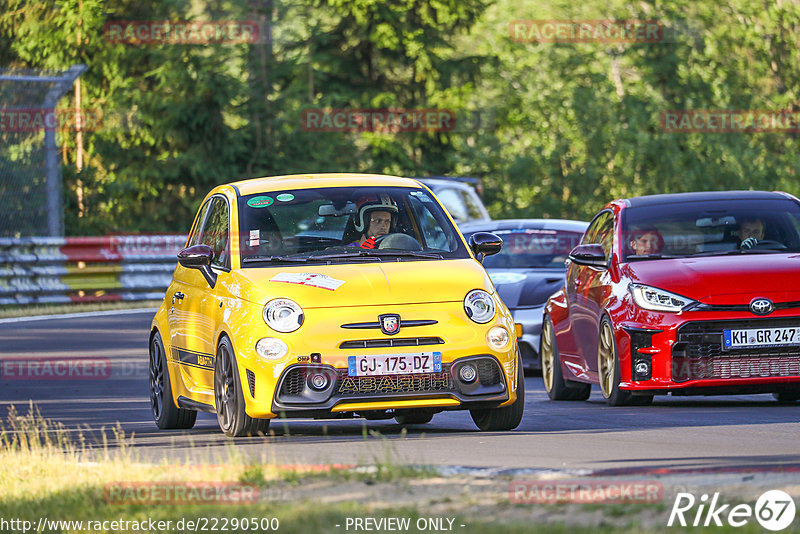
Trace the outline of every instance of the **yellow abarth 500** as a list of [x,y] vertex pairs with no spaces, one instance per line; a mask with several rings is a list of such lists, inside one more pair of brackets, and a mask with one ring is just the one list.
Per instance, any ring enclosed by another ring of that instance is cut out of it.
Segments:
[[497,294],[480,261],[501,249],[502,241],[494,234],[476,233],[467,244],[431,191],[413,179],[376,175],[324,174],[270,177],[237,182],[213,188],[201,206],[163,302],[153,320],[150,338],[150,390],[153,415],[159,429],[192,428],[198,411],[215,412],[222,430],[228,437],[264,433],[271,418],[340,418],[395,419],[401,424],[423,424],[442,410],[468,410],[481,430],[510,430],[520,425],[524,404],[524,382],[512,316]]

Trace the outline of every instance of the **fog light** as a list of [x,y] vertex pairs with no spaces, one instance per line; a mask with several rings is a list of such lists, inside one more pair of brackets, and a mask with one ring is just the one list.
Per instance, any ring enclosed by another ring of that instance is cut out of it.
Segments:
[[282,340],[275,338],[262,338],[257,343],[255,348],[258,355],[266,359],[279,359],[284,357],[288,352],[288,346]]
[[508,332],[503,326],[493,326],[488,332],[486,338],[488,344],[494,351],[500,351],[508,347],[510,337]]
[[466,383],[470,383],[474,381],[477,377],[477,368],[472,364],[468,363],[463,365],[459,368],[459,376],[462,381]]
[[309,377],[308,382],[311,387],[316,390],[324,390],[328,386],[329,382],[328,376],[323,373],[315,373]]
[[648,376],[650,373],[650,366],[649,362],[642,360],[636,362],[635,367],[635,373],[640,376]]

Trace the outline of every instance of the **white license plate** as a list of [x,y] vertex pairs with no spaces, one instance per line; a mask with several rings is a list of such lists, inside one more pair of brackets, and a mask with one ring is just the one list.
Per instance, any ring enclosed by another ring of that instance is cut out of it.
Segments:
[[781,327],[777,328],[724,329],[724,348],[772,347],[781,346],[800,345],[800,327]]
[[361,355],[348,357],[348,376],[369,376],[424,373],[442,373],[441,352],[425,352],[423,353],[414,353],[383,355]]

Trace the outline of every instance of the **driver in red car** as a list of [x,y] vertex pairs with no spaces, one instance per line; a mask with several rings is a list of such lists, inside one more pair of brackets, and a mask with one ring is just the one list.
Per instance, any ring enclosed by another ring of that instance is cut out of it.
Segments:
[[656,254],[662,251],[664,243],[661,233],[653,226],[648,225],[639,227],[630,232],[629,246],[634,255]]
[[360,199],[358,203],[358,214],[355,223],[355,229],[362,233],[360,239],[350,244],[350,246],[358,246],[365,249],[371,249],[375,248],[377,239],[390,233],[394,223],[394,218],[398,212],[397,204],[387,195],[380,195],[380,198],[373,197],[365,199]]
[[743,219],[740,225],[739,236],[741,241],[739,245],[740,249],[749,249],[754,247],[760,241],[764,239],[765,235],[765,223],[760,219],[755,217]]

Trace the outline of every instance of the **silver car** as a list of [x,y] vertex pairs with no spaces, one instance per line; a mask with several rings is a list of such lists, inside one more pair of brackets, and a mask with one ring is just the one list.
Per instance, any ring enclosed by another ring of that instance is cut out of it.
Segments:
[[430,189],[445,207],[459,227],[466,223],[478,221],[489,221],[490,217],[478,194],[471,184],[479,185],[478,179],[441,177],[431,177],[427,178],[416,178]]
[[522,323],[524,336],[519,340],[524,369],[529,370],[541,369],[539,350],[544,305],[549,297],[564,285],[565,261],[570,250],[579,243],[588,223],[579,221],[548,219],[521,219],[517,220],[497,220],[464,224],[459,228],[467,239],[476,232],[490,232],[500,237],[505,242],[500,253],[484,258],[483,264],[490,276],[501,298],[513,314],[516,323]]

